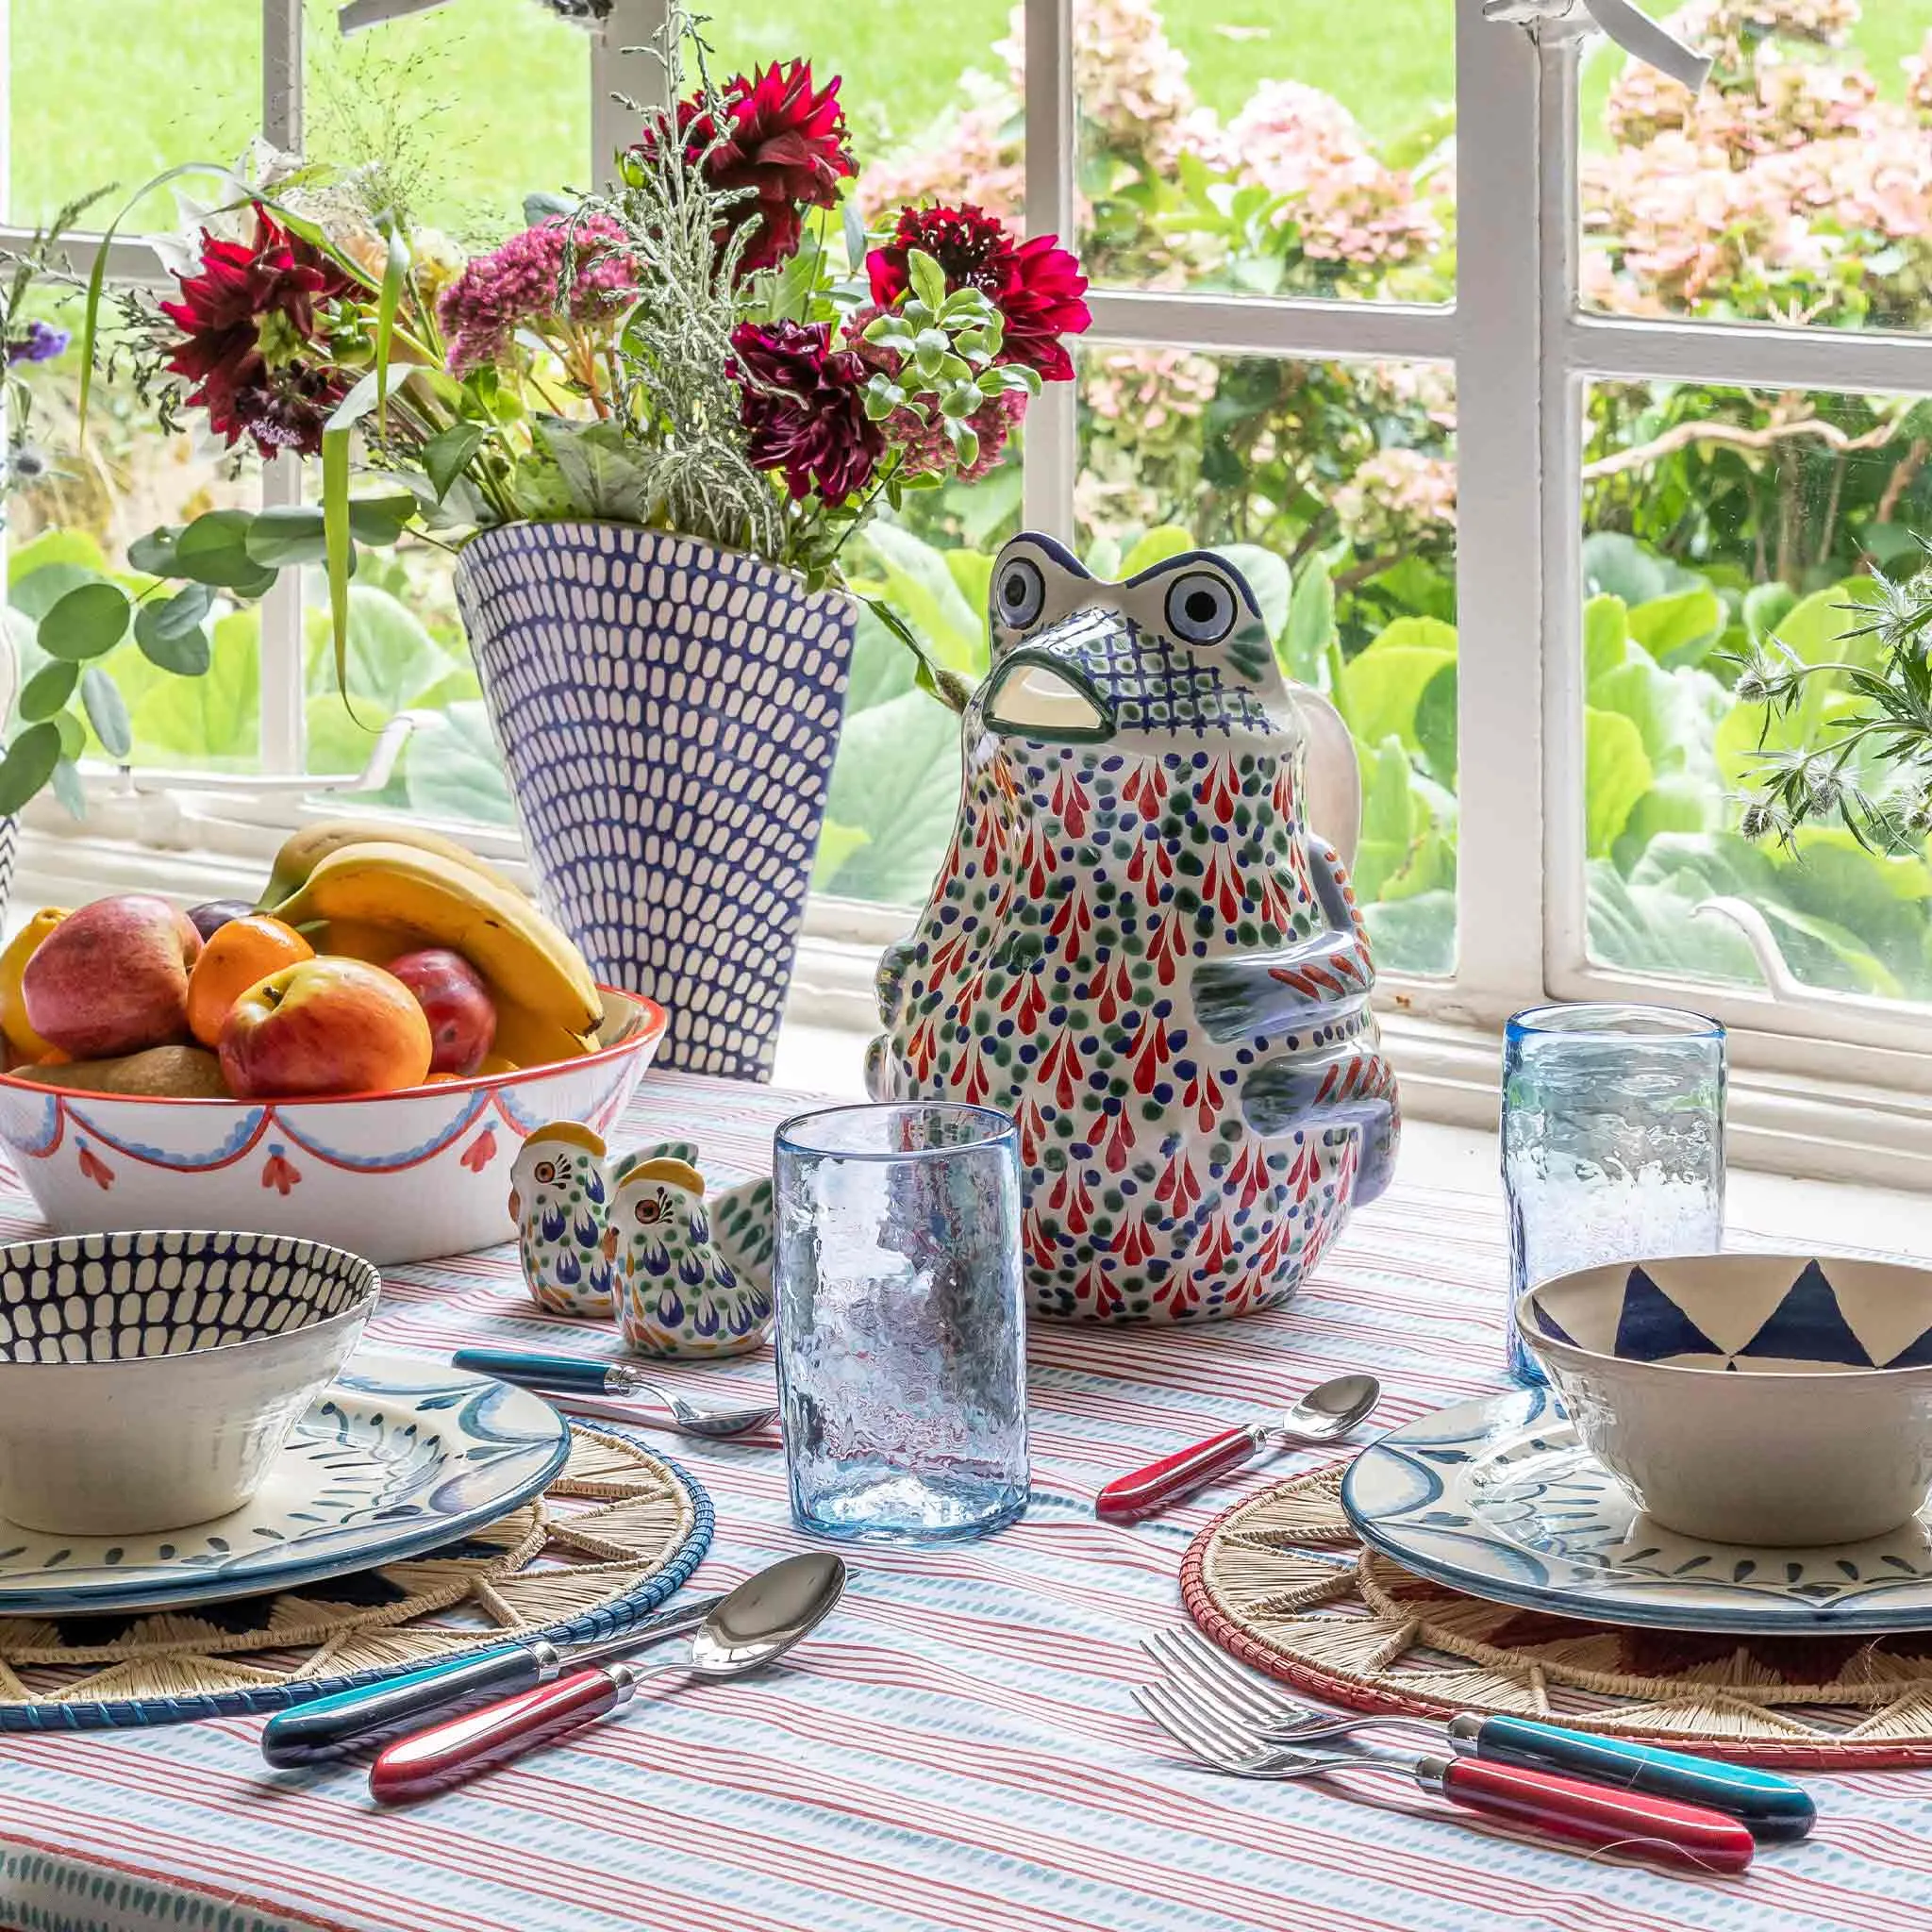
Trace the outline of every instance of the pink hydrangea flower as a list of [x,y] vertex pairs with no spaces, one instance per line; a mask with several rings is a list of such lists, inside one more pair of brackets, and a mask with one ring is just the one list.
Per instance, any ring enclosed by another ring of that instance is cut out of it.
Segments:
[[1906,74],[1907,100],[1922,121],[1932,125],[1932,29],[1928,31],[1920,54],[1906,58],[1902,63]]
[[459,377],[504,357],[518,328],[546,329],[566,321],[578,324],[608,320],[621,310],[634,280],[634,267],[624,250],[625,231],[609,217],[594,216],[577,225],[575,236],[576,273],[567,304],[562,299],[563,265],[573,236],[560,217],[512,236],[497,249],[473,258],[439,299],[438,313],[448,341],[448,366]]
[[1426,533],[1453,533],[1457,520],[1457,470],[1453,459],[1407,448],[1389,448],[1365,458],[1348,481],[1335,491],[1331,503],[1342,531],[1364,552],[1392,540],[1410,541]]

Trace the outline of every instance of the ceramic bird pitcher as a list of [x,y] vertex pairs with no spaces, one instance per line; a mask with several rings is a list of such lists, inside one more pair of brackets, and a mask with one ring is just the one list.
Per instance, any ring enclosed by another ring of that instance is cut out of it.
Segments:
[[965,712],[963,792],[953,841],[915,933],[886,952],[878,982],[885,1032],[869,1054],[868,1084],[875,1099],[943,1096],[1006,1109],[1017,1120],[1027,1194],[1024,1234],[1036,1313],[1099,1320],[1195,1321],[1267,1308],[1291,1297],[1349,1215],[1387,1186],[1400,1136],[1397,1091],[1368,1002],[1374,977],[1367,935],[1347,881],[1360,812],[1358,767],[1345,726],[1324,698],[1284,681],[1251,588],[1212,552],[1187,553],[1119,584],[1094,579],[1055,541],[1022,534],[1002,549],[991,578],[992,669]]

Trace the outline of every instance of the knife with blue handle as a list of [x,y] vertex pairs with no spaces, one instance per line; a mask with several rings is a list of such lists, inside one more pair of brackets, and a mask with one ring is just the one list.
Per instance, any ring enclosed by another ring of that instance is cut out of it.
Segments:
[[651,1388],[647,1375],[625,1363],[546,1355],[481,1349],[459,1350],[451,1357],[454,1368],[490,1374],[518,1384],[593,1395],[629,1395]]
[[550,1681],[567,1664],[574,1669],[630,1654],[695,1629],[723,1597],[712,1593],[665,1609],[614,1636],[577,1646],[561,1646],[541,1639],[499,1647],[318,1699],[276,1714],[264,1728],[260,1746],[266,1762],[276,1768],[294,1768],[323,1762],[386,1742],[422,1727],[426,1720],[490,1704]]
[[1508,1716],[1465,1713],[1451,1720],[1447,1728],[1452,1747],[1457,1754],[1583,1779],[1721,1811],[1739,1819],[1760,1842],[1790,1841],[1804,1838],[1815,1823],[1815,1808],[1809,1794],[1794,1781],[1775,1774],[1660,1748],[1636,1740],[1582,1732]]

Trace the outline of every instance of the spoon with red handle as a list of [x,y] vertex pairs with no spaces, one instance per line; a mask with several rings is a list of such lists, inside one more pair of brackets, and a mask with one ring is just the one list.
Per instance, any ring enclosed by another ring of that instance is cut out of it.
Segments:
[[1357,1374],[1333,1378],[1305,1394],[1285,1415],[1230,1428],[1108,1484],[1095,1497],[1095,1515],[1108,1521],[1133,1521],[1155,1512],[1224,1474],[1245,1465],[1265,1448],[1321,1446],[1342,1439],[1370,1413],[1379,1397],[1379,1382],[1372,1375]]

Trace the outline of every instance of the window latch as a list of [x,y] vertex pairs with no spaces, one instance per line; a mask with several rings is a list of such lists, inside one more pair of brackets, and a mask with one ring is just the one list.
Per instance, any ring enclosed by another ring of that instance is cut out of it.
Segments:
[[1578,39],[1599,30],[1624,50],[1695,92],[1701,90],[1713,63],[1650,18],[1630,0],[1485,0],[1484,19],[1526,27],[1541,44]]

